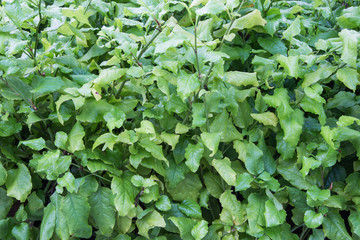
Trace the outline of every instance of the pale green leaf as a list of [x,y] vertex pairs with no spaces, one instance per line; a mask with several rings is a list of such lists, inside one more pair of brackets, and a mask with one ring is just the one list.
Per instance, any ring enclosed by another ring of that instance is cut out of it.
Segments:
[[264,212],[266,225],[267,227],[271,227],[283,224],[286,218],[286,213],[284,209],[279,210],[275,207],[274,202],[270,200],[267,200],[265,203],[265,214]]
[[264,171],[264,163],[262,157],[263,157],[263,153],[254,143],[250,142],[248,143],[246,147],[245,166],[249,173],[254,174],[252,175],[257,175]]
[[277,115],[280,120],[283,119],[287,118],[293,111],[293,110],[290,105],[290,98],[286,89],[284,88],[276,88],[273,95],[265,95],[264,98],[263,98],[266,104],[277,109]]
[[359,79],[360,79],[360,75],[355,69],[349,68],[342,68],[337,71],[336,76],[343,84],[354,92],[355,92],[357,85],[359,85],[360,84]]
[[240,202],[240,201],[237,200],[236,196],[232,194],[230,190],[226,190],[220,197],[220,202],[223,209],[220,215],[220,218],[223,222],[231,224],[240,225],[246,220],[245,217],[245,209]]
[[186,215],[187,216],[192,218],[196,218],[200,219],[202,218],[202,214],[201,209],[198,203],[193,200],[183,200],[179,206],[180,211]]
[[247,85],[258,86],[259,84],[256,75],[256,73],[252,73],[235,71],[228,71],[230,72],[226,72],[224,77],[227,82],[235,86],[249,86]]
[[77,151],[85,149],[85,146],[83,140],[82,140],[85,135],[85,132],[80,122],[78,121],[77,121],[70,132],[68,136],[68,144],[67,148],[69,151],[69,152],[73,153]]
[[31,176],[29,171],[25,164],[17,164],[18,168],[16,169],[12,169],[8,170],[7,174],[7,178],[5,183],[7,190],[7,195],[16,199],[24,203],[30,193],[32,188]]
[[315,228],[319,227],[322,224],[323,220],[323,215],[321,213],[317,213],[312,210],[307,210],[304,215],[304,221],[307,227],[311,228]]
[[[209,14],[216,15],[226,10],[226,6],[225,8],[223,1],[219,0],[209,0],[204,7],[200,8],[201,9],[196,10],[196,14],[201,16],[204,15]],[[191,7],[194,6],[192,3]]]
[[55,213],[56,209],[54,205],[55,204],[50,203],[47,207],[44,208],[44,213],[43,218],[41,223],[39,236],[40,240],[50,240],[52,237],[54,232],[55,226]]
[[275,114],[271,112],[265,112],[263,113],[254,113],[250,114],[255,120],[265,125],[268,125],[276,127],[277,126],[278,120]]
[[198,169],[200,165],[200,161],[203,156],[204,151],[204,147],[202,143],[200,142],[195,145],[194,144],[190,144],[186,147],[185,151],[185,155],[186,161],[185,163],[191,171],[195,173]]
[[131,177],[127,175],[125,175],[121,177],[114,176],[111,183],[111,189],[114,195],[114,201],[115,207],[118,212],[119,216],[125,216],[135,207],[134,203],[136,195],[137,190],[133,185],[131,182]]
[[6,181],[7,177],[7,173],[5,168],[4,168],[2,163],[0,161],[0,186],[2,186]]
[[224,179],[226,183],[232,186],[235,186],[236,184],[236,173],[231,167],[231,162],[228,157],[223,159],[215,159],[211,162],[214,167],[218,172],[223,179]]
[[219,133],[212,133],[204,132],[200,134],[201,138],[201,139],[205,146],[212,152],[210,155],[210,157],[214,156],[218,149],[219,144],[220,142],[221,134]]
[[33,139],[24,141],[20,141],[19,144],[20,145],[22,144],[34,150],[38,150],[37,151],[41,150],[45,148],[47,148],[45,144],[45,140],[41,137],[42,138]]
[[280,120],[280,124],[284,132],[284,140],[292,146],[296,146],[298,143],[302,132],[302,128],[304,123],[304,114],[301,110],[297,109],[290,114],[289,114],[287,118],[281,119]]
[[300,19],[299,15],[291,24],[283,33],[283,36],[289,41],[291,41],[293,37],[298,35],[299,33],[300,35],[301,28],[300,30],[301,25]]
[[339,33],[339,36],[342,41],[343,45],[343,49],[342,53],[341,58],[344,62],[348,64],[354,68],[356,68],[357,50],[358,38],[359,34],[357,31],[345,29]]
[[204,238],[208,232],[208,222],[204,220],[201,220],[193,227],[191,231],[191,235],[196,239],[194,240],[200,240]]
[[241,30],[246,28],[248,29],[252,28],[256,26],[266,26],[264,25],[268,22],[262,18],[261,13],[258,9],[255,9],[255,10],[235,20],[231,28],[232,29]]
[[[349,236],[349,235],[346,229],[343,218],[340,215],[337,211],[333,210],[330,210],[326,215],[326,216],[323,221],[323,230],[325,234],[325,236],[332,240],[342,239],[343,240],[349,240],[354,239]],[[336,231],[333,230],[336,229]]]
[[147,238],[149,238],[148,231],[153,228],[155,227],[159,227],[164,228],[166,224],[165,223],[163,216],[158,212],[154,210],[155,211],[153,211],[142,218],[137,220],[136,223],[137,226],[139,230],[139,234]]

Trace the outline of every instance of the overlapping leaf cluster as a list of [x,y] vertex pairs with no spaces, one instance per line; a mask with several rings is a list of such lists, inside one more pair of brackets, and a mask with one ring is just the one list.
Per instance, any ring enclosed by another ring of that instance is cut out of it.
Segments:
[[288,1],[195,0],[177,1],[152,0],[86,1],[58,0],[4,0],[0,9],[0,239],[173,239],[262,239],[360,239],[360,119],[359,76],[360,8],[355,1],[342,0]]

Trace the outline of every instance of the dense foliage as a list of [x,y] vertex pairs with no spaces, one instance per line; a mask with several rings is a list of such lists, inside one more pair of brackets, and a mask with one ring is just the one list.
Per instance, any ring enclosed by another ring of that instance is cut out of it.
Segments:
[[3,0],[0,6],[0,239],[87,239],[208,239],[313,239],[347,240],[360,238],[360,115],[359,76],[360,8],[357,1],[337,0],[271,1],[208,0],[180,1],[150,0],[85,1],[59,0]]

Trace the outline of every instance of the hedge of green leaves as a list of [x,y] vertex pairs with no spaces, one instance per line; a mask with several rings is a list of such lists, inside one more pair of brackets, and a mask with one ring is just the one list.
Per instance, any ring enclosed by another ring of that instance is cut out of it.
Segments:
[[358,1],[334,0],[273,1],[269,0],[244,1],[238,0],[119,0],[115,1],[93,0],[82,1],[62,0],[2,0],[0,12],[0,239],[144,239],[225,240],[238,239],[326,239],[337,240],[360,239],[360,102],[359,89],[360,9]]

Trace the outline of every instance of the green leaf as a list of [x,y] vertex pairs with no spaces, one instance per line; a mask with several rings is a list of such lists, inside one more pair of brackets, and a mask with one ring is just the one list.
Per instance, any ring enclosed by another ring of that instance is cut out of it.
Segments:
[[190,75],[183,73],[181,73],[177,81],[177,91],[182,100],[184,100],[197,90],[199,89],[200,85],[200,83],[197,75],[195,74]]
[[302,132],[302,128],[304,123],[304,114],[301,110],[297,109],[291,113],[287,118],[281,119],[280,120],[280,124],[284,132],[284,140],[292,146],[296,146],[298,143]]
[[248,232],[251,236],[252,235],[262,232],[263,230],[262,226],[265,226],[265,215],[264,217],[265,207],[266,197],[263,195],[256,193],[251,193],[248,198],[248,204],[246,208],[247,217],[249,225],[249,229]]
[[118,110],[113,109],[115,110],[106,113],[103,117],[110,132],[114,131],[113,130],[113,129],[122,127],[123,123],[126,119],[126,117],[125,113],[117,109]]
[[204,151],[204,147],[202,143],[200,142],[195,145],[194,144],[190,144],[186,147],[185,151],[185,155],[186,161],[185,163],[191,171],[195,173],[198,169],[200,165],[200,161],[203,156]]
[[319,161],[311,157],[308,157],[304,156],[303,158],[302,165],[302,169],[300,171],[304,178],[305,178],[306,175],[308,175],[310,169],[313,170],[317,168],[321,165],[321,161]]
[[269,95],[265,95],[263,99],[264,99],[265,103],[272,107],[276,108],[278,117],[280,120],[283,119],[287,118],[293,111],[289,103],[290,102],[290,98],[286,89],[284,88],[276,88],[273,95],[271,96]]
[[108,149],[113,150],[114,145],[118,142],[118,137],[111,133],[105,133],[97,138],[94,143],[92,149],[93,150],[98,146],[104,144],[102,151],[106,150],[106,148],[110,148]]
[[175,113],[179,114],[186,111],[188,108],[184,102],[182,101],[180,97],[175,94],[171,94],[169,100],[167,101],[165,105],[165,109],[170,113]]
[[68,144],[67,149],[68,147],[69,152],[73,153],[77,151],[79,151],[85,149],[85,146],[83,140],[82,140],[85,135],[85,132],[80,122],[78,121],[77,121],[70,132],[68,136]]
[[7,190],[7,195],[16,199],[22,202],[25,202],[32,189],[31,175],[26,165],[22,164],[17,164],[18,168],[16,169],[12,169],[8,170],[7,174],[7,178],[5,183]]
[[203,126],[206,122],[205,111],[203,106],[205,105],[202,103],[193,103],[192,106],[192,119],[193,117],[192,123],[192,127],[199,127]]
[[40,240],[50,240],[52,237],[54,232],[55,226],[55,217],[56,217],[55,213],[56,209],[54,205],[51,203],[46,207],[44,209],[44,213],[43,218],[41,223],[39,236]]
[[211,172],[208,172],[204,174],[204,181],[207,189],[212,196],[218,199],[223,192],[224,191],[221,177],[220,176],[216,174],[216,175]]
[[299,73],[299,67],[298,63],[299,57],[297,56],[291,56],[287,57],[283,55],[279,55],[276,59],[285,70],[285,71],[288,75],[292,77],[297,78]]
[[250,85],[255,86],[259,86],[258,79],[257,81],[256,73],[252,73],[235,71],[230,71],[225,73],[225,81],[235,86],[246,86]]
[[113,194],[109,188],[103,187],[99,187],[97,191],[89,196],[90,213],[90,217],[94,220],[97,227],[103,235],[108,236],[112,234],[115,223],[115,212],[114,199]]
[[296,165],[292,162],[283,162],[283,163],[279,165],[277,169],[280,174],[288,181],[294,186],[300,189],[309,189],[312,185],[313,184],[307,180],[309,179],[303,177],[303,176]]
[[42,138],[33,139],[25,141],[20,141],[19,144],[20,145],[22,144],[34,150],[40,151],[41,150],[45,148],[47,148],[45,144],[45,140],[41,137]]
[[155,211],[153,211],[142,218],[137,220],[136,223],[137,226],[139,230],[139,234],[147,238],[149,238],[148,231],[153,228],[156,227],[160,227],[164,228],[166,224],[165,223],[163,216],[158,212],[154,210]]
[[193,227],[191,231],[191,235],[196,239],[194,240],[200,240],[204,238],[207,235],[208,231],[208,222],[204,220],[201,220]]
[[228,157],[223,159],[215,159],[211,162],[214,167],[218,172],[223,179],[224,179],[226,183],[232,186],[235,186],[236,184],[236,173],[231,167],[231,162]]
[[147,138],[145,139],[141,139],[139,145],[144,148],[155,158],[165,162],[169,167],[169,163],[168,161],[165,157],[163,153],[162,146],[160,145],[155,144],[154,142]]
[[49,151],[43,155],[39,155],[32,159],[30,162],[29,166],[30,166],[36,170],[36,172],[46,174],[46,178],[49,180],[56,180],[60,174],[64,173],[65,172],[69,169],[71,162],[71,156],[60,156],[60,151],[58,150],[51,150],[53,151]]
[[231,225],[240,225],[246,220],[245,217],[245,209],[242,205],[237,199],[235,195],[231,194],[231,190],[226,190],[220,197],[220,202],[223,209],[220,215],[220,218],[223,222],[228,223]]
[[[349,235],[346,229],[344,222],[342,218],[338,212],[334,210],[330,210],[326,215],[326,216],[323,221],[323,229],[326,237],[327,237],[331,240],[342,239],[346,240],[350,240],[352,239]],[[336,231],[333,230],[336,229]]]
[[16,122],[16,120],[12,118],[10,118],[6,121],[1,120],[0,123],[0,137],[7,137],[19,132],[22,128],[22,126],[20,123]]
[[5,183],[7,178],[7,174],[6,170],[3,166],[1,162],[0,163],[0,186],[1,186]]
[[171,208],[171,203],[169,197],[165,195],[161,195],[158,200],[157,200],[155,205],[157,209],[159,209],[161,211],[169,211]]
[[352,232],[353,232],[358,236],[360,236],[360,212],[358,211],[350,211],[349,221],[351,228]]
[[68,226],[69,234],[75,237],[84,238],[90,238],[92,234],[92,227],[88,224],[88,220],[90,212],[90,208],[89,204],[87,200],[84,196],[76,194],[68,193],[65,197],[61,199],[61,205],[60,210],[65,217],[67,226]]
[[336,18],[338,25],[342,28],[346,28],[355,29],[360,26],[360,8],[355,6],[354,6],[347,8],[343,9],[340,17]]
[[169,220],[171,220],[179,230],[181,239],[187,239],[192,240],[194,239],[191,233],[192,230],[196,223],[196,221],[192,219],[183,217],[170,217]]
[[29,240],[30,238],[30,228],[28,224],[24,222],[23,222],[18,225],[14,226],[12,230],[11,231],[12,235],[18,240]]
[[131,176],[128,174],[125,175],[121,177],[114,176],[111,183],[111,189],[114,195],[114,201],[115,207],[118,212],[119,216],[124,216],[128,215],[131,210],[135,208],[134,202],[137,193],[137,189],[135,188],[131,182]]
[[179,206],[180,211],[186,215],[187,216],[192,218],[196,218],[201,219],[202,217],[201,209],[198,203],[193,200],[183,200]]
[[265,112],[263,113],[254,113],[250,114],[255,120],[265,125],[268,125],[276,127],[277,126],[278,120],[275,114],[271,112]]
[[219,144],[220,142],[221,134],[219,133],[212,133],[204,132],[200,134],[201,138],[201,139],[205,146],[212,152],[210,155],[210,157],[214,156],[218,149]]
[[359,85],[360,84],[359,80],[360,76],[358,72],[354,69],[350,68],[342,68],[337,71],[336,76],[344,85],[355,92],[357,85]]
[[[219,0],[209,0],[204,7],[200,8],[201,9],[196,10],[196,14],[200,16],[208,14],[216,15],[226,10],[226,7],[225,7],[223,2]],[[193,4],[190,6],[194,6]]]
[[270,200],[267,200],[265,203],[265,214],[264,212],[266,225],[267,227],[271,227],[279,225],[284,223],[286,217],[286,213],[284,209],[279,210],[276,208],[274,202]]
[[264,163],[262,159],[263,155],[263,153],[254,143],[250,142],[248,143],[246,147],[245,166],[249,173],[254,174],[252,175],[257,175],[264,171]]
[[244,173],[237,176],[235,190],[238,191],[243,191],[249,188],[250,188],[251,185],[249,185],[253,182],[254,178],[251,175],[247,173]]
[[241,30],[246,28],[248,29],[252,28],[256,26],[266,26],[264,25],[268,22],[262,18],[261,13],[258,9],[255,9],[255,10],[235,20],[233,24],[232,25],[231,30],[235,29],[237,30]]
[[300,19],[299,15],[290,25],[283,33],[283,36],[289,41],[291,41],[293,37],[298,35],[299,33],[300,35],[301,28],[300,30],[301,25]]
[[66,148],[66,144],[68,140],[68,137],[66,133],[62,131],[58,131],[60,132],[56,132],[54,144],[59,148],[65,149]]
[[358,39],[357,38],[358,34],[359,33],[353,30],[343,29],[339,34],[339,36],[342,41],[343,45],[343,49],[342,53],[341,58],[344,62],[348,64],[354,68],[356,68],[357,50]]
[[279,38],[275,37],[270,37],[268,36],[264,38],[262,37],[258,38],[257,40],[261,47],[268,51],[269,52],[274,55],[277,54],[287,55],[287,48],[286,46]]
[[62,88],[65,84],[65,82],[59,77],[49,77],[51,76],[42,77],[35,75],[32,81],[33,90],[32,88],[31,92],[34,93],[38,93],[39,95],[43,95],[45,94],[54,92]]
[[168,144],[172,147],[172,150],[174,150],[176,146],[176,145],[179,141],[179,137],[181,136],[175,134],[165,133],[167,132],[162,132],[160,136],[162,140]]
[[302,87],[305,88],[323,79],[325,79],[327,78],[336,71],[336,67],[328,64],[320,64],[317,69],[316,71],[309,73],[305,74],[303,84],[302,82]]
[[304,221],[307,227],[312,228],[316,228],[320,226],[323,222],[323,215],[321,213],[317,213],[311,210],[307,210],[304,215]]
[[310,206],[316,206],[321,205],[324,201],[330,197],[330,190],[328,189],[323,189],[325,190],[320,189],[316,186],[313,186],[307,190],[307,204]]
[[56,190],[60,193],[64,192],[62,188],[66,188],[67,191],[71,193],[72,193],[76,190],[75,183],[75,178],[70,172],[66,172],[62,177],[57,179],[58,186],[56,186]]
[[188,199],[196,201],[202,188],[202,184],[198,176],[194,174],[190,173],[185,176],[185,177],[182,181],[177,184],[174,188],[167,188],[167,190],[170,194],[173,200],[176,201],[182,201],[186,199]]
[[7,191],[2,188],[0,188],[0,221],[6,218],[13,204],[13,200],[12,198],[7,196]]

